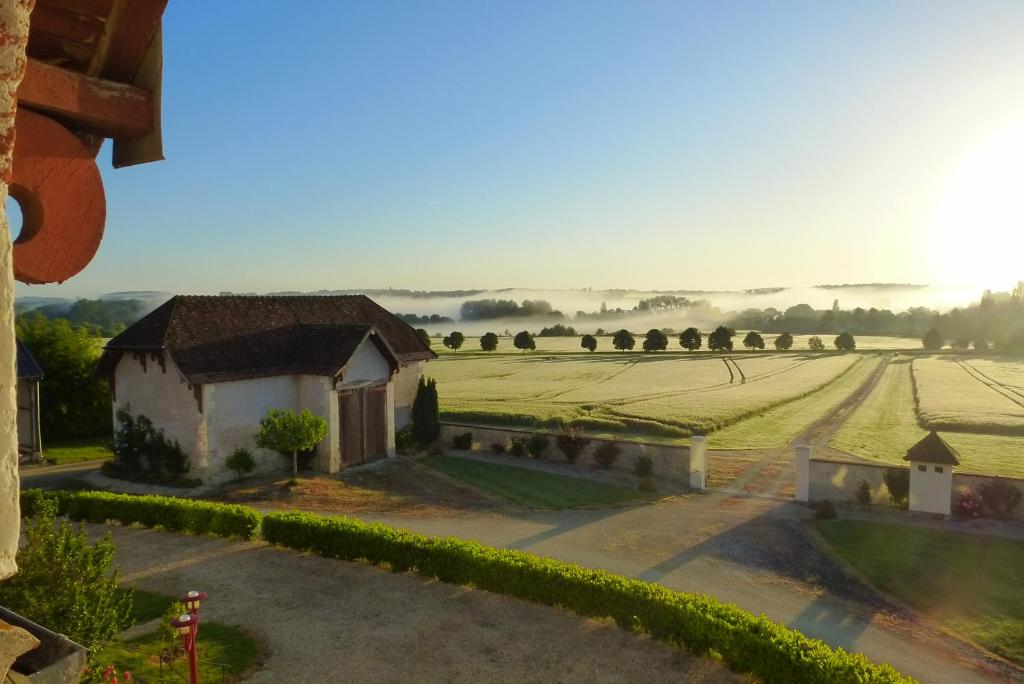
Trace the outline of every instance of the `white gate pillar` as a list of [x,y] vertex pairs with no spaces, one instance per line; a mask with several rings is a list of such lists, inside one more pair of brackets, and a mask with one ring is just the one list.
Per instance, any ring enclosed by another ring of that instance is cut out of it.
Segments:
[[813,451],[813,447],[809,445],[799,445],[795,447],[796,454],[795,457],[795,492],[794,497],[796,501],[809,501],[809,487],[810,483],[809,464]]
[[707,489],[707,460],[706,437],[698,435],[694,435],[690,439],[689,453],[690,463],[690,488],[703,490]]

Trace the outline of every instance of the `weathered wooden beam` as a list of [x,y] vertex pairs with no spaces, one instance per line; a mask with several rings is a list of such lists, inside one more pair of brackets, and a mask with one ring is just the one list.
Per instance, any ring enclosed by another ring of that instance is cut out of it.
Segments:
[[151,132],[153,124],[153,104],[151,94],[140,88],[96,78],[29,59],[24,78],[18,91],[19,103],[63,118],[86,131],[117,139],[128,139],[140,137]]
[[95,73],[104,78],[127,83],[133,81],[153,39],[161,25],[162,19],[168,0],[117,0],[113,7],[105,29],[107,38],[100,57],[89,66],[93,69],[99,69]]

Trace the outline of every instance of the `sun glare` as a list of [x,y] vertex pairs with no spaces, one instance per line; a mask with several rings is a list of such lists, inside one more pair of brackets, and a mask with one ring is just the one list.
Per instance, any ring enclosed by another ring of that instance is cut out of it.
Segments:
[[937,280],[982,288],[1005,289],[1024,277],[1024,120],[987,140],[964,159],[941,194],[929,236],[930,249],[937,268]]

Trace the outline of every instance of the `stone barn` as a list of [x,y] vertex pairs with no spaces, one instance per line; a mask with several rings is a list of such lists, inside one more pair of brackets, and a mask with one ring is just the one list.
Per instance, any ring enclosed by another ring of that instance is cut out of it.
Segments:
[[396,431],[410,423],[412,404],[424,363],[436,357],[414,329],[363,295],[347,296],[176,296],[108,342],[100,362],[101,372],[110,380],[115,414],[122,408],[134,416],[145,415],[169,438],[177,441],[191,460],[191,476],[215,483],[232,477],[223,462],[236,448],[250,449],[260,472],[283,469],[288,463],[281,455],[255,448],[254,440],[260,420],[271,409],[309,410],[327,420],[330,432],[314,453],[312,462],[319,471],[331,472],[393,454]]

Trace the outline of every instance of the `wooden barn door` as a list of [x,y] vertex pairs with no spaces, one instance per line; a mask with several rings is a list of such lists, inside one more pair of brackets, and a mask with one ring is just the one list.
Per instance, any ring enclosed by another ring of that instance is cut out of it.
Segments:
[[360,464],[386,456],[387,448],[387,385],[375,385],[375,386],[344,389],[339,392],[339,408],[340,414],[342,465],[345,467]]

